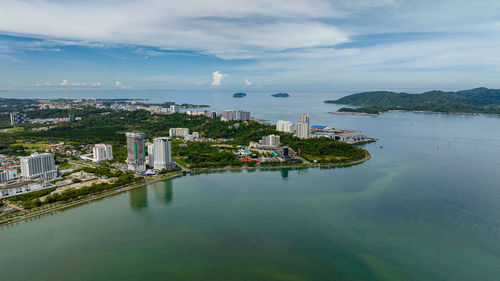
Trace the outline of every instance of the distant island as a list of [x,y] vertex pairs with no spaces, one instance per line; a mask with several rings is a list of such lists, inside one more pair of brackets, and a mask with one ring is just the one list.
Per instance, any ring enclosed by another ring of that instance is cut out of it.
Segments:
[[405,111],[420,111],[446,113],[470,113],[493,114],[500,114],[500,89],[476,88],[476,89],[457,91],[458,92],[431,91],[420,94],[399,93],[387,91],[380,91],[366,92],[354,94],[335,100],[328,100],[324,103],[341,104],[359,106],[359,108],[341,108],[338,112],[351,112],[375,114],[383,112],[398,110]]
[[244,97],[248,95],[245,93],[239,92],[241,93],[235,93],[234,92],[233,97],[238,98]]
[[274,97],[289,97],[289,94],[287,93],[277,93],[275,94],[271,95]]

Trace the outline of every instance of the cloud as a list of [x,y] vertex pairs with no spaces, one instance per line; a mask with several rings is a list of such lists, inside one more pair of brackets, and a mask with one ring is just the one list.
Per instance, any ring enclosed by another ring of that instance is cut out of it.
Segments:
[[73,88],[84,88],[91,87],[95,88],[97,87],[101,87],[102,85],[100,81],[90,83],[84,82],[71,82],[66,79],[63,79],[62,81],[58,83],[54,83],[49,81],[47,81],[43,83],[36,83],[35,86],[38,87],[52,88],[55,87],[64,88],[68,87]]
[[[5,34],[22,35],[55,40],[65,45],[78,44],[102,45],[111,44],[127,44],[149,46],[167,50],[188,50],[222,57],[227,53],[232,58],[255,58],[261,52],[277,52],[285,49],[321,46],[331,46],[348,41],[348,34],[331,24],[325,23],[325,19],[341,17],[342,13],[336,10],[328,0],[290,0],[285,3],[280,1],[256,0],[249,2],[245,0],[174,0],[168,1],[144,0],[139,2],[118,0],[98,1],[76,1],[69,5],[63,1],[57,0],[31,1],[17,0],[6,0],[0,12],[0,30]],[[46,45],[42,42],[38,45]]]
[[223,78],[227,77],[229,75],[227,74],[223,74],[218,71],[216,71],[212,73],[212,81],[211,86],[221,86],[221,85]]
[[120,81],[116,81],[114,87],[117,88],[123,89],[127,89],[131,88],[131,85],[126,85],[124,84]]
[[245,77],[244,82],[245,82],[244,87],[248,87],[252,85],[252,82],[251,82],[247,79]]

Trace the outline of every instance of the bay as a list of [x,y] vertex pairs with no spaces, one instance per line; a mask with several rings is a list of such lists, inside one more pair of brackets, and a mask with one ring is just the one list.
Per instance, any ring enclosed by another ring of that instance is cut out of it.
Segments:
[[[291,97],[284,99],[273,98],[267,91],[248,92],[248,96],[242,99],[232,99],[230,91],[201,92],[163,92],[152,95],[151,100],[210,104],[214,110],[245,109],[252,111],[252,115],[273,122],[279,119],[297,121],[299,113],[309,113],[313,124],[360,130],[378,139],[377,143],[365,145],[372,155],[372,159],[360,165],[345,168],[222,172],[187,176],[151,185],[26,222],[0,228],[0,280],[498,280],[500,273],[500,171],[500,119],[494,116],[452,115],[405,113],[383,114],[377,117],[329,115],[339,106],[323,104],[323,100],[349,94],[317,91],[290,92]],[[134,96],[148,96],[143,92],[135,92]],[[71,91],[71,98],[82,97]]]

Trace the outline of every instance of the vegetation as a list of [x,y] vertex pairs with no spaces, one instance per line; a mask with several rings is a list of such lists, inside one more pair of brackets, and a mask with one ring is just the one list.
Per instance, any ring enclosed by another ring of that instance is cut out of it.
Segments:
[[344,104],[353,105],[364,107],[356,110],[359,112],[376,109],[380,111],[396,110],[419,111],[441,112],[454,113],[473,113],[500,114],[500,90],[481,88],[454,92],[431,91],[420,94],[414,94],[390,92],[385,91],[367,92],[350,95],[337,100],[328,100],[324,103]]
[[374,114],[378,114],[381,112],[380,109],[373,107],[362,107],[360,108],[341,108],[337,111],[340,112],[344,112],[361,113]]
[[289,94],[287,93],[275,93],[277,94],[272,94],[273,97],[289,97]]
[[233,96],[233,97],[238,98],[244,97],[248,95],[245,93],[240,93],[242,92],[238,93],[234,93]]
[[39,190],[41,191],[36,191],[29,193],[19,195],[9,198],[10,201],[29,201],[33,199],[45,196],[53,192],[57,188],[48,188],[50,189]]

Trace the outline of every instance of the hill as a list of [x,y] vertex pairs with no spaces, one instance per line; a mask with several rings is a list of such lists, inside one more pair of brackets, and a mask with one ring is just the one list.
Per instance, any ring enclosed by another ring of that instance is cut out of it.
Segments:
[[420,94],[399,93],[387,91],[379,91],[359,93],[347,96],[337,100],[328,100],[324,103],[344,104],[349,105],[360,106],[362,110],[370,109],[371,112],[377,110],[380,112],[391,110],[423,111],[456,113],[475,113],[500,114],[500,90],[496,89],[480,88],[453,92],[431,91]]

